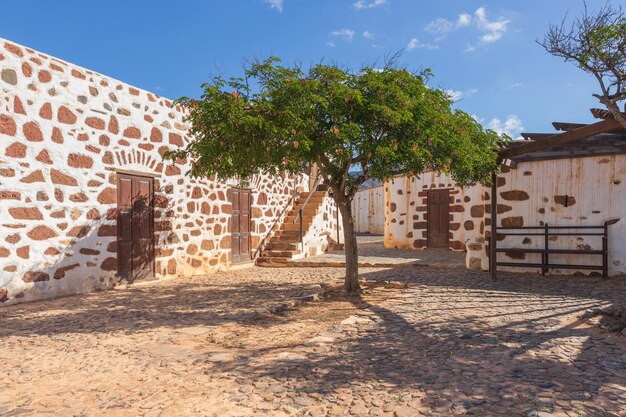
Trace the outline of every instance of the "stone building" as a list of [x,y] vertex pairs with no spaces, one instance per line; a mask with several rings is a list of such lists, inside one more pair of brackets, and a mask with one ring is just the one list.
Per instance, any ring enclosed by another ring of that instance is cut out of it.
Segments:
[[[503,228],[541,227],[535,230],[518,229],[515,235],[504,236],[505,230],[497,233],[496,258],[499,263],[540,263],[543,249],[548,241],[552,263],[568,267],[551,267],[549,273],[590,273],[586,268],[599,265],[602,261],[600,252],[603,248],[602,235],[580,227],[602,227],[607,221],[608,243],[607,253],[608,275],[622,274],[626,272],[626,174],[626,134],[606,111],[592,110],[601,121],[592,124],[554,123],[555,128],[562,133],[523,134],[526,140],[515,141],[501,152],[505,164],[496,179],[497,226]],[[428,172],[419,178],[398,176],[384,183],[384,203],[378,209],[384,212],[385,245],[389,247],[422,249],[441,248],[467,252],[466,264],[467,268],[488,270],[490,261],[489,244],[491,225],[492,188],[478,185],[462,188],[446,175]],[[567,235],[557,236],[554,230],[548,237],[542,236],[544,225],[561,227]],[[542,269],[535,266],[513,268],[504,266],[497,270],[537,272]],[[584,269],[569,269],[573,265],[584,265]]]
[[[276,179],[260,174],[243,187],[233,180],[193,179],[185,175],[189,162],[173,165],[162,162],[163,152],[185,145],[189,139],[183,111],[168,99],[0,38],[0,303],[6,304],[112,287],[121,279],[156,279],[168,276],[204,274],[228,268],[235,263],[250,263],[282,223],[292,205],[308,187],[308,177],[286,175]],[[306,251],[315,254],[328,244],[318,238]],[[322,227],[336,230],[337,224],[330,219]]]

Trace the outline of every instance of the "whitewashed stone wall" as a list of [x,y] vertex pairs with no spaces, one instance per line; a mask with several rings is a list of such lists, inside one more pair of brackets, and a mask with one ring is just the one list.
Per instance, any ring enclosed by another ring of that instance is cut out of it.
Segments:
[[303,238],[305,252],[301,255],[306,256],[311,256],[320,255],[327,251],[328,247],[332,242],[339,243],[343,243],[343,229],[341,212],[337,218],[337,207],[333,198],[326,195],[321,203],[309,229],[305,231]]
[[481,189],[476,187],[464,188],[459,187],[447,176],[426,171],[420,178],[398,176],[386,181],[384,185],[385,197],[385,246],[392,248],[402,248],[425,249],[427,245],[427,191],[438,189],[450,189],[449,235],[450,249],[457,250],[465,250],[467,242],[478,232],[482,233],[478,219],[482,221],[484,211],[477,212],[470,210],[471,206],[481,201]]
[[[498,200],[497,211],[499,225],[508,227],[549,225],[556,226],[598,226],[609,220],[620,220],[609,227],[609,275],[626,273],[626,155],[615,155],[517,163],[515,170],[505,167],[497,179]],[[445,176],[426,172],[421,178],[409,177],[396,177],[385,183],[386,200],[385,207],[385,247],[426,248],[426,190],[438,188],[451,188],[450,223],[450,249],[467,251],[467,268],[488,270],[489,264],[488,244],[491,222],[490,187],[474,186],[462,189]],[[600,237],[575,236],[571,237],[551,237],[550,247],[562,249],[601,248]],[[499,237],[499,248],[543,248],[543,237]],[[601,258],[596,255],[551,255],[552,262],[563,264],[601,264]],[[497,254],[499,261],[536,263],[541,255],[511,251]],[[590,273],[584,270],[554,269],[550,273],[561,274]],[[518,272],[539,272],[535,267],[526,269],[499,267],[499,270]]]
[[[202,274],[226,268],[230,265],[230,226],[231,206],[226,192],[235,182],[192,179],[184,175],[190,166],[185,160],[175,166],[163,163],[161,157],[165,151],[184,145],[189,140],[183,112],[168,100],[151,93],[5,40],[0,40],[0,303],[7,304],[110,287],[116,283],[116,244],[117,170],[131,170],[155,176],[155,277]],[[278,178],[259,176],[252,181],[252,241],[253,249],[267,235],[296,187],[307,189],[306,178],[289,176]]]

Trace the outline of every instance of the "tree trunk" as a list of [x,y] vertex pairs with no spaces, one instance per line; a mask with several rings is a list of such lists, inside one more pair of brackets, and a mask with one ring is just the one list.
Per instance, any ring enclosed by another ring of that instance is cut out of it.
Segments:
[[342,196],[334,199],[341,213],[342,217],[344,240],[344,248],[346,260],[346,272],[344,284],[344,292],[351,294],[358,293],[361,291],[358,279],[358,250],[354,224],[352,213],[351,201]]

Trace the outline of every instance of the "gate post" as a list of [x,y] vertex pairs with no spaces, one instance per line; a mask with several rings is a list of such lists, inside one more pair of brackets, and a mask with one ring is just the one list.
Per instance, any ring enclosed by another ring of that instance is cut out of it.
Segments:
[[496,182],[497,178],[496,173],[492,174],[491,195],[491,225],[490,248],[490,272],[492,280],[497,280],[496,271],[496,262],[497,222],[497,187]]

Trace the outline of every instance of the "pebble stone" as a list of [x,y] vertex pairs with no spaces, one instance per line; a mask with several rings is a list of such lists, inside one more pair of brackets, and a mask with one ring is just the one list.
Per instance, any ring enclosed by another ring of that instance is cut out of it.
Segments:
[[582,315],[588,310],[626,304],[626,281],[623,276],[609,279],[590,277],[546,277],[504,274],[494,283],[485,273],[452,269],[361,269],[361,275],[369,280],[409,282],[408,287],[383,300],[361,304],[362,309],[300,344],[277,350],[225,348],[207,342],[212,331],[277,302],[307,294],[313,284],[340,283],[342,270],[335,268],[257,268],[216,274],[204,278],[182,279],[126,289],[7,307],[0,313],[0,416],[60,415],[101,416],[265,416],[334,416],[435,417],[459,416],[616,417],[626,415],[626,340],[620,333],[610,333],[587,324]]

